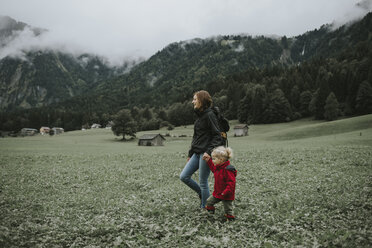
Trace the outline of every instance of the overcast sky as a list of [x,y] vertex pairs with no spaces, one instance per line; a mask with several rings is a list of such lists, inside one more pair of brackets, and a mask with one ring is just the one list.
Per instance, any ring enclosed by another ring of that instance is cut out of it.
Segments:
[[[116,62],[124,57],[150,56],[171,43],[196,38],[207,38],[212,36],[233,34],[268,35],[284,35],[291,37],[319,27],[324,24],[333,22],[341,24],[362,16],[372,9],[372,0],[0,0],[0,15],[8,16],[33,26],[49,29],[49,33],[38,40],[32,40],[27,34],[23,34],[23,41],[18,41],[18,47],[25,46],[24,42],[28,39],[30,43],[63,47],[69,50],[91,52],[108,57],[111,61]],[[356,7],[357,3],[363,1],[367,9]]]

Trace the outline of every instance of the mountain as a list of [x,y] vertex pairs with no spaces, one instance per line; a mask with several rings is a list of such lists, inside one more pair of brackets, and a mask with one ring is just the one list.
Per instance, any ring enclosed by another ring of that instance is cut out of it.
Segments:
[[97,85],[102,80],[106,80],[118,74],[118,69],[106,65],[102,59],[96,56],[86,54],[76,57],[72,55],[54,51],[37,51],[33,52],[27,52],[26,57],[27,60],[17,58],[7,57],[0,61],[0,106],[2,109],[27,108],[44,106],[66,100],[72,97],[87,93]]
[[[230,76],[245,72],[251,68],[259,69],[278,66],[289,67],[300,64],[315,58],[328,58],[336,56],[346,49],[354,48],[359,42],[370,40],[372,24],[370,13],[365,18],[353,24],[348,24],[333,30],[331,25],[324,25],[320,28],[295,37],[277,37],[273,38],[261,36],[256,37],[248,36],[222,36],[206,39],[196,39],[171,44],[131,70],[131,72],[108,81],[103,82],[98,89],[99,93],[112,95],[115,88],[119,96],[125,98],[129,107],[151,105],[160,106],[188,100],[190,96],[196,89],[204,88],[217,81],[224,81]],[[107,92],[99,90],[105,88]]]
[[45,29],[37,28],[32,27],[22,22],[18,22],[10,17],[8,16],[0,16],[0,48],[4,47],[5,46],[13,41],[18,37],[20,33],[26,29],[30,30],[35,36],[39,36],[42,33],[46,31]]
[[[119,69],[108,66],[101,58],[91,55],[74,56],[56,51],[40,51],[28,52],[23,59],[7,57],[0,60],[0,109],[29,108],[33,107],[46,106],[52,103],[64,102],[75,96],[81,96],[90,93],[125,99],[124,101],[118,100],[121,106],[125,105],[129,107],[151,105],[159,106],[187,100],[195,89],[205,87],[207,83],[225,79],[228,76],[244,72],[249,68],[260,68],[278,65],[289,66],[297,64],[317,56],[328,57],[348,46],[352,46],[368,35],[369,30],[363,27],[357,30],[346,25],[336,30],[332,30],[332,25],[324,25],[319,29],[311,31],[299,36],[290,38],[284,37],[221,36],[204,39],[194,39],[171,44],[131,70],[131,72],[118,76],[119,71],[125,71],[129,64]],[[18,22],[6,16],[0,27],[0,32],[9,36],[4,40],[9,40],[14,34],[27,28],[31,28],[37,36],[42,32],[40,28],[33,28],[24,23]]]
[[[21,54],[14,54],[10,53],[0,59],[0,109],[5,110],[10,110],[18,108],[28,108],[44,106],[63,101],[79,95],[88,93],[97,86],[100,81],[107,80],[124,72],[131,64],[126,64],[121,67],[115,67],[111,66],[102,58],[95,55],[87,54],[74,55],[51,49],[41,49],[21,50]],[[16,21],[9,17],[0,16],[0,55],[4,55],[4,51],[12,50],[12,44],[22,41],[22,36],[26,34],[31,38],[39,36],[48,31],[44,29],[32,27],[24,23]]]
[[[0,62],[0,105],[4,111],[0,115],[3,130],[13,130],[24,126],[35,127],[42,125],[55,125],[62,126],[69,130],[77,129],[86,124],[97,123],[104,125],[120,110],[124,108],[130,109],[134,118],[140,122],[139,129],[159,127],[162,122],[180,125],[192,122],[188,103],[196,90],[206,89],[212,94],[214,101],[228,118],[251,123],[266,123],[288,121],[312,115],[319,119],[324,118],[327,97],[333,93],[332,108],[335,113],[329,116],[350,115],[368,113],[372,95],[372,13],[368,13],[365,17],[358,21],[335,28],[329,24],[295,37],[277,37],[230,35],[172,43],[146,60],[137,64],[125,73],[118,73],[115,69],[108,67],[97,57],[86,55],[78,57],[54,51],[35,51],[26,53],[27,60],[5,57]],[[23,112],[19,107],[31,108]]]
[[203,87],[207,82],[225,78],[230,75],[245,71],[248,68],[261,68],[268,65],[273,65],[280,64],[289,65],[293,63],[290,59],[285,58],[286,49],[282,45],[280,40],[263,37],[222,36],[203,40],[199,39],[170,44],[165,48],[155,54],[146,61],[133,68],[130,73],[118,77],[108,82],[104,82],[99,89],[104,88],[107,90],[100,92],[106,94],[112,94],[113,89],[121,89],[125,92],[125,96],[130,106],[143,106],[147,104],[158,106],[174,102],[182,102],[188,99],[195,89]]

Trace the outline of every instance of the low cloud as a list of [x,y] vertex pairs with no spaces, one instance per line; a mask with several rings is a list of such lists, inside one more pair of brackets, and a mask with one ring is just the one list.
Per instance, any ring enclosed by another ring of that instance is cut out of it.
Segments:
[[40,49],[40,43],[41,37],[36,37],[32,29],[26,26],[23,30],[19,31],[12,31],[12,34],[10,36],[4,37],[1,41],[2,46],[0,52],[0,59],[4,59],[3,58],[8,56],[13,57],[17,57],[25,59],[25,53],[28,51],[32,50],[37,47],[38,45]]
[[108,53],[98,47],[86,45],[90,43],[89,42],[73,39],[69,36],[57,31],[33,27],[21,22],[19,22],[7,16],[0,16],[0,59],[7,57],[17,58],[27,61],[27,52],[46,51],[56,51],[66,53],[76,57],[86,54],[94,55],[100,57],[103,62],[111,66],[117,66],[132,64],[143,60],[143,57],[139,56],[133,56],[127,55],[113,51],[113,53]]
[[[10,1],[0,1],[0,9],[2,13],[30,25],[49,29],[39,35],[33,34],[32,28],[28,27],[21,31],[14,32],[13,40],[7,40],[6,45],[0,45],[0,59],[6,56],[13,56],[24,57],[25,51],[40,50],[57,50],[75,55],[87,53],[104,57],[112,64],[118,65],[126,61],[148,58],[169,44],[182,41],[191,42],[197,42],[199,38],[203,39],[229,35],[249,34],[253,37],[257,35],[272,35],[292,37],[317,28],[324,24],[332,23],[337,27],[363,16],[372,9],[372,0],[312,0],[280,0],[212,0],[190,0],[186,1],[160,0],[155,1],[139,0],[134,1],[118,0],[103,1],[97,0],[83,0],[79,1],[71,0],[58,1],[34,0],[14,0]],[[0,27],[5,24],[0,21]]]
[[27,26],[22,30],[12,31],[12,35],[1,38],[0,59],[7,57],[20,58],[18,59],[27,60],[27,53],[34,51],[56,51],[66,53],[76,57],[80,56],[83,54],[89,54],[98,56],[102,58],[102,61],[111,66],[119,66],[130,61],[141,61],[143,58],[135,56],[125,56],[122,54],[110,54],[100,53],[100,51],[92,47],[82,45],[72,40],[69,40],[68,37],[62,37],[57,33],[45,30],[39,34],[35,34],[34,28]]
[[367,13],[372,11],[372,0],[363,0],[356,3],[353,7],[353,8],[348,9],[343,15],[339,16],[331,23],[332,27],[333,30],[338,28],[345,24],[348,25],[353,23],[363,18]]

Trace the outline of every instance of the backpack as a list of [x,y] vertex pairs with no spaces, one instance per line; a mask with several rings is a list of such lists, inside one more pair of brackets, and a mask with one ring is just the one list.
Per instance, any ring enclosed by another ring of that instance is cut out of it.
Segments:
[[227,133],[230,129],[230,127],[228,119],[226,119],[220,111],[218,107],[217,106],[213,106],[212,109],[217,118],[217,119],[221,134],[222,139],[223,137],[224,143],[227,147],[228,146],[227,135]]

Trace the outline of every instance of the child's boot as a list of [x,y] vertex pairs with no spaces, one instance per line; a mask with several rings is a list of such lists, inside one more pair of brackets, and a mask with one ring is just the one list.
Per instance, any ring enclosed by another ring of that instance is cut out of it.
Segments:
[[205,208],[208,212],[214,214],[215,212],[215,207],[213,206],[208,206],[208,204]]
[[225,216],[227,221],[234,221],[235,220],[235,216],[227,214],[223,215]]

